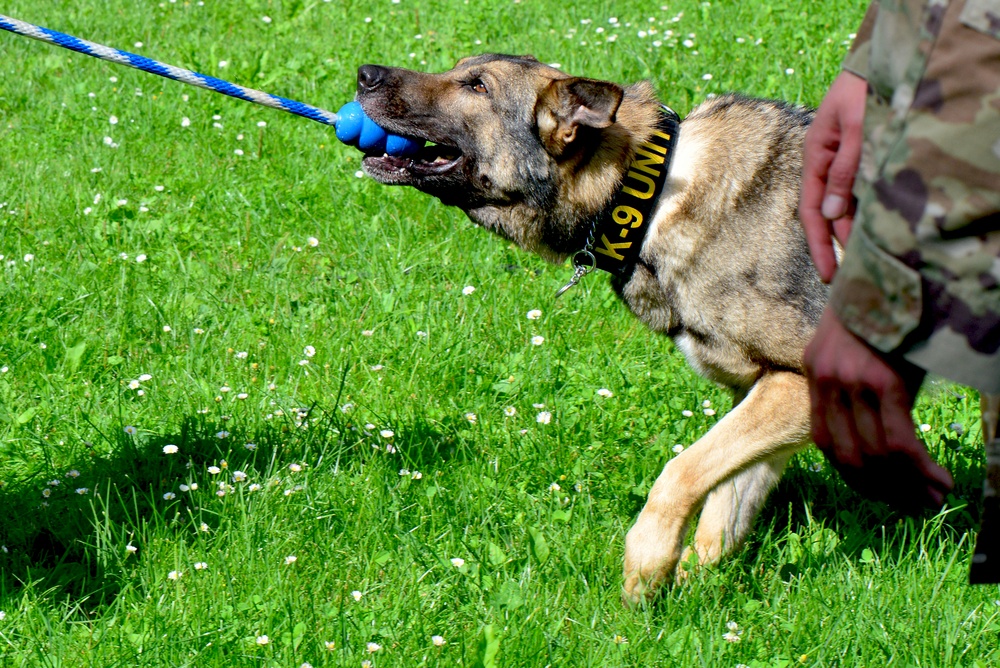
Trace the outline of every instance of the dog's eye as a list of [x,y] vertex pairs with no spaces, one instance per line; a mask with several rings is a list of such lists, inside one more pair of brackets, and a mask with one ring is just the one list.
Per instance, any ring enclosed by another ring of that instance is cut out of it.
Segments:
[[478,94],[487,94],[487,89],[485,85],[482,80],[477,78],[473,80],[468,84],[471,89]]

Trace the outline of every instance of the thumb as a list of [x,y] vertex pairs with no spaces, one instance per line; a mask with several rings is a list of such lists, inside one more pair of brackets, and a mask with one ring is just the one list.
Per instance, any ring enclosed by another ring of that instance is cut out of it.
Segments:
[[823,217],[828,220],[836,220],[846,215],[851,207],[852,201],[851,192],[860,161],[862,144],[861,130],[860,123],[856,128],[853,124],[842,127],[841,140],[833,160],[830,165],[821,210]]

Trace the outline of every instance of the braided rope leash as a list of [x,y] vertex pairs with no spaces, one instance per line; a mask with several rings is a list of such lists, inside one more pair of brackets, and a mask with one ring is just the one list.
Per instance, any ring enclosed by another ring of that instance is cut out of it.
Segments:
[[422,146],[421,140],[389,134],[366,116],[358,103],[350,102],[335,113],[304,103],[235,84],[218,78],[170,65],[136,54],[102,45],[9,17],[0,14],[0,29],[58,46],[103,60],[130,67],[173,80],[304,117],[337,128],[337,138],[368,153],[386,152],[395,156],[407,156],[416,153]]

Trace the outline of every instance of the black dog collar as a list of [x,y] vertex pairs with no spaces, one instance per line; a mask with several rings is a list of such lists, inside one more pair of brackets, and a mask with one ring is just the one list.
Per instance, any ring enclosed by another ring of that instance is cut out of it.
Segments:
[[599,219],[595,221],[585,248],[573,257],[575,272],[569,282],[557,292],[556,298],[578,283],[581,278],[595,269],[606,271],[617,279],[625,279],[632,273],[651,222],[657,201],[665,185],[679,132],[680,118],[672,109],[662,105],[660,119],[651,137],[637,149],[620,189],[612,202]]

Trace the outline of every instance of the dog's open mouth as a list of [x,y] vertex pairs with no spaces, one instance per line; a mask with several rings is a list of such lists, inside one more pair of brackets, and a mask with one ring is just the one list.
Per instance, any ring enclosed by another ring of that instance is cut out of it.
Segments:
[[386,154],[379,156],[368,155],[363,160],[363,167],[368,174],[377,180],[389,183],[398,183],[426,177],[443,176],[456,169],[464,156],[460,149],[445,145],[430,145],[421,149],[416,155],[408,157],[391,156]]

